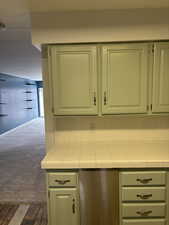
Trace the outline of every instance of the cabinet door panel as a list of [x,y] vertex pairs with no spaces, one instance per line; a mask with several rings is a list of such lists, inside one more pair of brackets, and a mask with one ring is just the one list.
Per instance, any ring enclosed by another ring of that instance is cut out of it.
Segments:
[[63,189],[51,189],[50,192],[50,225],[79,225],[79,211],[78,206],[79,206],[77,194],[77,190],[75,188],[71,188],[67,189],[61,188]]
[[154,63],[153,83],[153,99],[152,112],[169,112],[169,43],[157,43],[159,44],[155,44]]
[[103,84],[102,103],[102,110],[103,114],[133,113],[145,113],[147,110],[147,83],[148,71],[147,67],[148,59],[148,44],[129,44],[127,45],[106,45],[102,47],[103,64],[102,69],[102,80]]
[[52,79],[53,91],[54,99],[53,97],[54,111],[55,115],[97,115],[97,82],[96,59],[96,46],[83,46],[58,46],[52,47]]

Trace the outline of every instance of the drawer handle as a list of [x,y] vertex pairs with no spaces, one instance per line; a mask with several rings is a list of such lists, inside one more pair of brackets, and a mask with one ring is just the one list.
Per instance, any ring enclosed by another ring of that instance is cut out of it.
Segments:
[[96,92],[94,92],[93,104],[96,106]]
[[73,214],[75,214],[75,199],[73,199],[72,210]]
[[136,213],[141,216],[144,217],[150,216],[148,215],[152,213],[152,211],[150,210],[148,211],[144,211],[140,212],[142,211],[137,211]]
[[107,103],[107,100],[106,91],[104,93],[104,105],[108,104]]
[[151,180],[152,182],[152,178],[142,179],[137,178],[139,179],[135,180],[141,182],[139,183],[145,184],[149,183]]
[[139,194],[136,196],[143,200],[148,199],[152,197],[152,194],[142,195]]
[[60,183],[58,184],[63,185],[70,182],[70,180],[55,180],[55,182]]

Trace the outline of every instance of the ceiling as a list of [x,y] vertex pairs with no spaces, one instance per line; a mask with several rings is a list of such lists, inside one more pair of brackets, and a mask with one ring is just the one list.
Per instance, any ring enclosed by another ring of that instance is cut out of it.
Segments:
[[45,1],[39,0],[30,0],[31,6],[31,11],[34,12],[42,12],[57,11],[61,11],[90,10],[103,10],[122,9],[145,8],[158,8],[169,7],[169,0],[49,0]]
[[4,73],[28,78],[36,80],[42,80],[41,69],[41,55],[40,51],[31,44],[31,31],[30,12],[33,13],[53,12],[58,11],[101,10],[122,9],[145,8],[156,8],[169,7],[169,0],[50,0],[46,1],[40,0],[6,0],[1,2],[0,7],[0,20],[6,24],[7,29],[4,31],[0,31],[0,73]]
[[31,27],[29,9],[27,0],[6,0],[1,2],[0,7],[0,20],[6,24],[7,29],[4,31],[0,31],[0,73],[23,77],[28,78],[35,80],[42,80],[41,69],[41,54],[39,50],[32,45],[31,40]]

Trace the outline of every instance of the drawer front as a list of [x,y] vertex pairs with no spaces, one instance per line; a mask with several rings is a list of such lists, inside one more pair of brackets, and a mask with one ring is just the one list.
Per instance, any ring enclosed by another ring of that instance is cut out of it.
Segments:
[[144,203],[137,204],[133,203],[129,203],[127,204],[123,204],[122,207],[122,216],[126,218],[128,217],[131,218],[140,218],[157,217],[165,217],[165,203],[148,203],[142,204]]
[[124,220],[122,221],[122,225],[165,225],[165,220],[163,219],[144,219],[138,220],[140,219],[134,220],[136,219],[132,220],[134,219],[130,220],[132,219],[128,220]]
[[147,171],[143,172],[141,171],[138,171],[134,172],[122,172],[121,175],[121,181],[123,186],[132,186],[136,185],[141,186],[158,185],[165,185],[166,181],[166,172],[164,171]]
[[49,186],[58,187],[72,187],[77,185],[77,174],[75,173],[66,173],[62,172],[64,173],[49,173],[48,176],[48,184]]
[[123,187],[122,190],[122,201],[141,201],[139,202],[148,201],[165,201],[165,187]]

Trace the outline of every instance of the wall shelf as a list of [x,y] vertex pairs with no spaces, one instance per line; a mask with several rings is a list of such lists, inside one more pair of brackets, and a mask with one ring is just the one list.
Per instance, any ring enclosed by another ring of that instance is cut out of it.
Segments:
[[25,93],[32,93],[32,91],[25,91]]
[[29,83],[24,84],[27,86],[30,85],[34,85],[35,86],[37,84]]
[[30,107],[24,109],[30,110],[34,109]]
[[0,114],[0,117],[4,117],[8,116],[8,114]]

